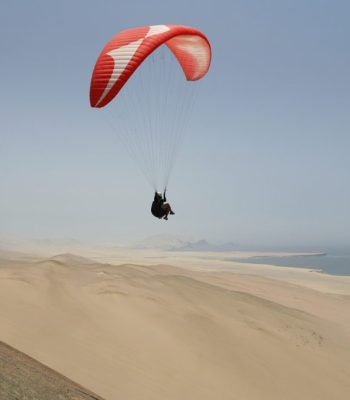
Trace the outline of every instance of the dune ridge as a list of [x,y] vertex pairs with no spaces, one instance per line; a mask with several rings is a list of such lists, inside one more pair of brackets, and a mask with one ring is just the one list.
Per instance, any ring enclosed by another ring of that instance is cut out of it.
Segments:
[[50,400],[54,399],[67,400],[103,400],[102,398],[51,369],[23,353],[22,353],[0,341],[0,399],[7,400]]

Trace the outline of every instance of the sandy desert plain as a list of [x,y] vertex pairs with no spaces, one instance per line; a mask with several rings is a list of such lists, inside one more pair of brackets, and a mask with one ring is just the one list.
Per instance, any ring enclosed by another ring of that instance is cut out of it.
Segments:
[[136,400],[180,399],[203,400],[262,400],[266,399],[330,400],[350,398],[350,277],[333,276],[305,269],[239,263],[225,260],[234,257],[246,257],[260,253],[246,252],[174,252],[155,250],[135,250],[103,246],[51,246],[22,247],[20,251],[0,250],[0,340],[44,364],[107,400],[129,399]]

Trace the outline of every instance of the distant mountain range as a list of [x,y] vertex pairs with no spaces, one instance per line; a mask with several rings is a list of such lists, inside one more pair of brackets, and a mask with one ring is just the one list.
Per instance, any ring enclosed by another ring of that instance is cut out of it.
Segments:
[[189,242],[172,235],[155,235],[153,236],[147,237],[143,239],[138,241],[130,246],[135,249],[141,249],[170,250],[175,249],[186,245]]
[[234,243],[230,242],[222,244],[214,244],[210,243],[203,239],[198,241],[194,242],[187,243],[187,244],[171,250],[176,251],[210,251],[214,252],[227,251],[232,251],[237,250],[237,248]]
[[194,251],[196,252],[201,251],[205,252],[206,251],[220,252],[221,251],[233,251],[238,249],[235,244],[231,242],[221,244],[213,244],[203,239],[197,241],[193,241],[181,239],[175,236],[169,235],[156,235],[144,239],[136,243],[131,247],[138,249],[151,249],[169,251]]

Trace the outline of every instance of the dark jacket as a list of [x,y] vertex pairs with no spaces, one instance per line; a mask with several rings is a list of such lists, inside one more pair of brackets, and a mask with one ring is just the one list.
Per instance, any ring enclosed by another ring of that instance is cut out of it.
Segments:
[[166,202],[165,193],[163,196],[159,194],[156,191],[154,198],[151,208],[151,212],[155,217],[160,218],[164,217],[166,215],[166,211],[162,208],[162,205]]

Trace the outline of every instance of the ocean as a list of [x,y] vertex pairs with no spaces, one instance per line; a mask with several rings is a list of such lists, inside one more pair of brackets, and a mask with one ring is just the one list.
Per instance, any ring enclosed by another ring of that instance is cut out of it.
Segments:
[[341,253],[337,252],[331,252],[324,255],[306,256],[257,256],[243,259],[241,258],[232,258],[231,261],[238,261],[243,263],[266,264],[283,267],[293,267],[319,270],[322,272],[333,275],[350,276],[350,251]]

